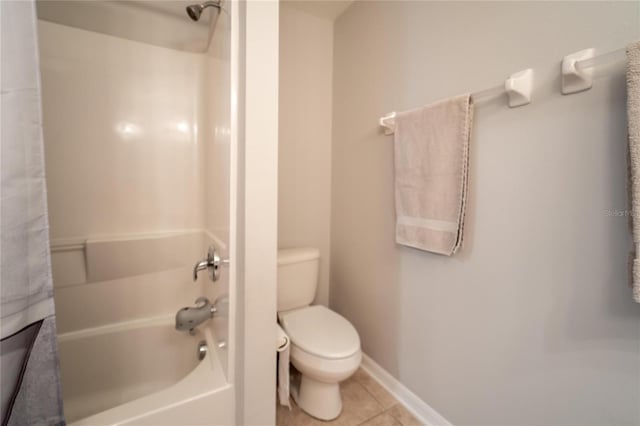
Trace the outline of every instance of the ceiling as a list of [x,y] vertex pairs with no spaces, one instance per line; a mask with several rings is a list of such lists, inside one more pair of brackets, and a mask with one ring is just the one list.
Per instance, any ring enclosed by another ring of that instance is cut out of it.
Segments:
[[334,20],[338,18],[355,0],[283,0],[290,6],[308,13],[325,19]]
[[192,0],[130,0],[126,1],[88,0],[83,1],[73,0],[37,0],[38,18],[47,21],[165,47],[196,52],[204,52],[208,47],[211,20],[218,12],[213,8],[206,9],[200,21],[194,22],[186,14],[185,7],[196,2]]
[[[215,8],[206,9],[200,21],[196,22],[189,19],[185,11],[186,6],[197,2],[197,0],[37,0],[38,19],[78,28],[174,49],[196,52],[203,52],[207,49],[213,27],[212,21],[218,15]],[[338,17],[352,4],[354,0],[284,0],[290,6],[321,18],[333,21]]]

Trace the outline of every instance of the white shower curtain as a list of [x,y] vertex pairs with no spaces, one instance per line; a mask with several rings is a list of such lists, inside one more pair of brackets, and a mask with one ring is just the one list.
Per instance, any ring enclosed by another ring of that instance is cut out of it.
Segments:
[[2,1],[0,3],[1,39],[1,83],[0,216],[0,295],[1,339],[0,343],[1,397],[0,424],[5,425],[60,425],[65,423],[63,418],[58,363],[49,246],[49,235],[46,198],[37,40],[37,21],[34,0]]

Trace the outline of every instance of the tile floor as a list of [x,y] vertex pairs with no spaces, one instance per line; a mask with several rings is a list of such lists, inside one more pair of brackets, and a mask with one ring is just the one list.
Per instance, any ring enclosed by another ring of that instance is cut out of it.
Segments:
[[421,424],[415,417],[376,381],[360,368],[353,376],[341,384],[341,389],[343,404],[343,411],[337,419],[327,422],[316,419],[306,414],[292,401],[292,410],[278,404],[276,416],[277,420],[277,426],[310,426],[325,425],[348,426],[417,426]]

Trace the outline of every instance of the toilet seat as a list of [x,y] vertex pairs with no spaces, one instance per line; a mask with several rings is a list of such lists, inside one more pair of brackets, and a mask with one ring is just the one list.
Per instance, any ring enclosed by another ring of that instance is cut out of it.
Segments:
[[321,305],[314,305],[290,311],[279,313],[280,323],[290,338],[293,345],[312,356],[328,360],[337,360],[350,358],[359,353],[360,349],[360,340],[357,332],[351,323],[340,315]]

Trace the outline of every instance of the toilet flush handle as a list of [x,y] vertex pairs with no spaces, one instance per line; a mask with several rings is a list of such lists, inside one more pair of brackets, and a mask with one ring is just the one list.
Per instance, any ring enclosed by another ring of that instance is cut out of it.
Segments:
[[203,270],[208,270],[210,279],[215,282],[219,279],[220,274],[219,270],[221,266],[229,264],[229,259],[222,259],[216,252],[214,247],[210,246],[208,250],[207,258],[203,260],[196,263],[193,270],[193,282],[197,281],[198,273]]

